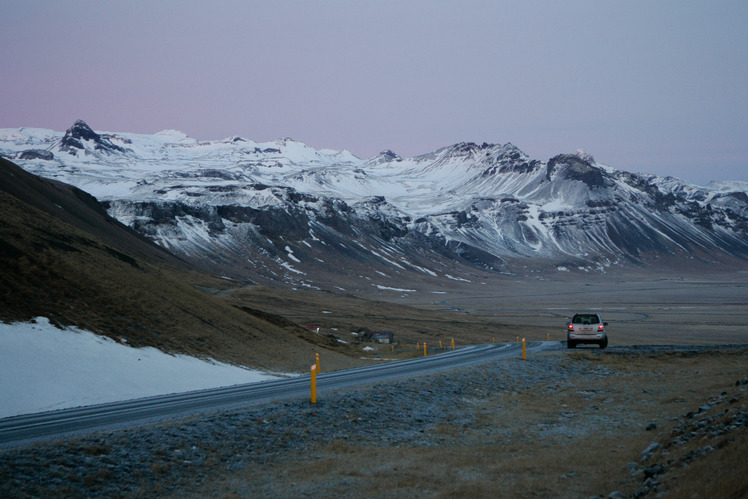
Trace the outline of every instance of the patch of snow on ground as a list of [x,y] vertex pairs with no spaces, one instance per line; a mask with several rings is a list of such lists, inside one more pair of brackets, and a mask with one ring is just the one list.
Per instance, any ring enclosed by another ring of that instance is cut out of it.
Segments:
[[445,274],[445,277],[449,279],[455,280],[456,281],[471,282],[473,282],[467,279],[453,276],[449,274]]
[[567,203],[562,199],[554,199],[544,204],[540,208],[541,211],[546,212],[556,212],[573,209],[573,207]]
[[285,246],[285,251],[286,251],[289,258],[297,263],[301,263],[299,259],[294,256],[294,252],[293,251],[289,246]]
[[384,290],[402,292],[415,292],[418,290],[410,289],[406,289],[396,288],[379,285],[374,285],[380,290]]
[[73,328],[57,329],[45,318],[37,318],[35,323],[0,324],[0,418],[23,414],[166,394],[275,379],[279,376],[221,363],[207,361],[183,355],[168,355],[154,348],[133,348],[90,332]]
[[307,274],[293,267],[293,265],[287,262],[282,261],[278,259],[278,263],[289,271],[300,275],[305,275]]

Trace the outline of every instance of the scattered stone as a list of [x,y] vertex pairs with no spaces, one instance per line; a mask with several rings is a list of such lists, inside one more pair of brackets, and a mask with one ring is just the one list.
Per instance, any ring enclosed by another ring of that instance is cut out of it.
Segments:
[[645,428],[646,431],[652,431],[656,429],[657,429],[657,425],[654,423],[649,423]]
[[633,462],[629,462],[628,465],[629,475],[634,476],[638,475],[642,473],[642,471],[638,463]]
[[654,453],[655,452],[661,448],[661,444],[657,442],[652,442],[641,454],[641,461],[645,461],[649,459]]
[[665,467],[662,465],[658,464],[647,467],[644,471],[644,475],[648,478],[650,478],[661,474],[665,471]]

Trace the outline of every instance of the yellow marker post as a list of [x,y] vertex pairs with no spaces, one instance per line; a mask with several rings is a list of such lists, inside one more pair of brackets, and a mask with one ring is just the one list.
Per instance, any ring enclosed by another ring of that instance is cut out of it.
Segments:
[[516,340],[518,343],[520,340],[518,336]]
[[550,333],[547,333],[547,341],[550,341]]
[[444,348],[443,347],[442,340],[440,339],[439,341],[440,349]]
[[492,338],[492,343],[495,343],[495,337]]
[[526,342],[524,337],[522,340],[522,359],[525,360],[526,360]]
[[320,358],[319,353],[316,353],[316,370],[318,373],[321,372],[320,367]]
[[452,349],[455,350],[455,342],[453,338],[451,341],[451,343]]
[[311,403],[314,404],[316,403],[316,365],[312,365],[311,368]]
[[428,343],[424,342],[423,347],[424,352],[424,356],[427,356],[427,344]]

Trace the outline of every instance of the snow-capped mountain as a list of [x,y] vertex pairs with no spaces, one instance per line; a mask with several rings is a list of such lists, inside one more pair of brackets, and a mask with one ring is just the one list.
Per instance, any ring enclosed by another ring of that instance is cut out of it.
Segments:
[[287,138],[262,144],[239,137],[216,141],[198,141],[172,129],[151,135],[96,132],[80,120],[65,132],[28,128],[0,130],[0,153],[32,173],[73,184],[104,202],[111,215],[183,257],[238,278],[278,280],[313,286],[333,281],[368,280],[374,287],[400,289],[397,275],[413,274],[461,279],[472,269],[508,272],[534,267],[593,270],[630,263],[646,263],[670,256],[707,261],[748,258],[748,183],[726,182],[700,187],[675,179],[628,173],[600,164],[584,151],[556,156],[545,162],[532,159],[513,145],[460,143],[420,156],[405,159],[389,150],[365,161],[346,151],[318,150]]

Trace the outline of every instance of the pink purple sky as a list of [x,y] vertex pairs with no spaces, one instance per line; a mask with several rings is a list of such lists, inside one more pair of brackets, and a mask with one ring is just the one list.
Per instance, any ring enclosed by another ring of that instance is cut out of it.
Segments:
[[64,131],[79,117],[97,131],[152,133],[176,128],[201,141],[237,135],[261,142],[288,136],[317,148],[346,149],[365,159],[389,148],[402,156],[420,155],[460,141],[515,144],[533,158],[545,160],[559,153],[585,148],[596,160],[622,170],[676,176],[702,185],[712,180],[748,180],[748,2],[719,0],[409,1],[405,0],[231,1],[77,1],[3,0],[0,7],[1,128],[38,127]]

